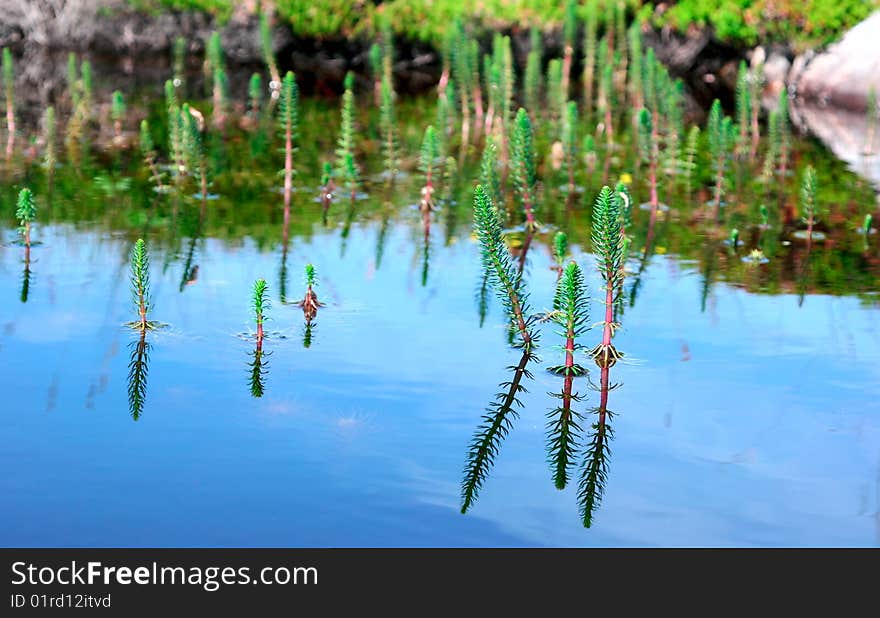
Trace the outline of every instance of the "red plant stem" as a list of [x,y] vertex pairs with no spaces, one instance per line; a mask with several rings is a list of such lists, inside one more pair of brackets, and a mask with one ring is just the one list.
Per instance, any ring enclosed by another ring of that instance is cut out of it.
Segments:
[[530,248],[531,242],[534,234],[530,231],[528,231],[519,257],[518,274],[521,277],[523,273],[526,260],[527,254]]
[[142,330],[145,331],[147,327],[146,310],[143,286],[141,285],[138,290],[139,308],[141,327]]
[[601,368],[600,379],[600,403],[598,411],[599,422],[600,427],[603,427],[606,420],[606,416],[609,390],[609,382],[610,368],[607,366]]
[[491,134],[492,129],[494,121],[494,102],[490,100],[487,110],[485,119],[484,128],[484,133],[487,135]]
[[574,358],[574,332],[573,315],[570,315],[567,326],[567,333],[565,349],[565,376],[562,396],[563,411],[562,418],[563,422],[567,422],[570,418],[572,397]]
[[574,183],[574,165],[573,158],[570,151],[567,155],[568,177],[568,181],[569,197],[574,193],[575,184]]
[[25,245],[28,250],[29,250],[31,244],[30,233],[30,226],[31,228],[30,222],[26,222],[25,225]]
[[603,332],[602,346],[607,348],[611,344],[612,334],[612,325],[614,321],[614,284],[613,284],[615,273],[609,268],[607,272],[606,281],[606,297],[605,302],[606,306],[605,311],[605,318]]
[[753,103],[751,118],[751,146],[749,156],[753,162],[756,156],[760,138],[760,132],[758,120],[758,103]]
[[257,314],[257,336],[256,334],[258,350],[261,345],[264,337],[263,322],[263,318],[262,314]]
[[807,250],[809,254],[811,248],[812,240],[812,233],[814,222],[813,214],[811,212],[807,221]]

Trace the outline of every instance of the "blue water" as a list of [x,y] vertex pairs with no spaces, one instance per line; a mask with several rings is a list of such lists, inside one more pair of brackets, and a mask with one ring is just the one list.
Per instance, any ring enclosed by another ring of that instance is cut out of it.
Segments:
[[[302,296],[302,267],[309,261],[318,267],[320,308],[309,349],[302,346],[303,311],[278,299],[279,243],[256,243],[250,236],[199,238],[194,255],[199,277],[179,291],[184,257],[156,241],[152,256],[153,318],[168,325],[145,336],[149,345],[146,401],[136,423],[128,410],[127,367],[137,335],[122,325],[134,317],[128,290],[128,253],[135,237],[92,224],[44,223],[34,234],[43,244],[32,248],[32,283],[27,303],[20,302],[22,249],[7,228],[0,254],[0,436],[0,546],[824,546],[880,544],[880,312],[875,298],[793,293],[752,293],[735,284],[715,282],[702,311],[702,277],[695,262],[673,254],[653,256],[642,277],[637,304],[625,311],[616,341],[627,357],[613,367],[609,408],[616,412],[607,486],[590,530],[581,525],[574,486],[556,491],[546,459],[545,420],[562,380],[541,369],[562,359],[552,328],[546,324],[529,394],[479,498],[466,516],[459,513],[459,490],[467,445],[485,407],[519,355],[507,345],[501,306],[494,301],[481,328],[475,297],[480,281],[480,256],[465,219],[446,246],[441,224],[432,229],[428,281],[422,286],[422,240],[418,214],[405,207],[390,221],[381,265],[375,263],[380,221],[356,216],[343,250],[341,225],[315,222],[309,234],[293,235],[287,260],[289,301]],[[269,280],[271,298],[265,395],[251,397],[247,365],[252,348],[249,289],[258,276]],[[533,308],[548,309],[556,276],[546,243],[531,251],[528,269]],[[573,238],[573,256],[590,272],[592,322],[604,311],[591,259]],[[583,409],[596,405],[598,394],[582,383]],[[591,346],[601,336],[596,328],[584,337]]]

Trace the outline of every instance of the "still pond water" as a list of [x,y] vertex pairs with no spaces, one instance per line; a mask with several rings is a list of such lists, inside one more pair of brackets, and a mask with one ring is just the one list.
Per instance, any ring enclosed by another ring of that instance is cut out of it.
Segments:
[[[0,544],[7,546],[698,546],[880,545],[880,316],[876,238],[867,250],[854,232],[805,256],[803,245],[766,234],[767,264],[746,264],[755,229],[739,224],[746,246],[734,252],[719,234],[706,234],[686,216],[706,200],[665,197],[673,208],[661,220],[651,252],[631,258],[617,345],[627,356],[613,368],[609,407],[615,412],[606,490],[588,530],[580,523],[575,486],[556,490],[547,463],[545,424],[562,379],[542,369],[561,360],[553,326],[542,324],[541,363],[479,499],[466,515],[460,514],[460,486],[466,450],[482,412],[520,354],[508,345],[502,306],[490,297],[481,317],[481,268],[469,204],[478,152],[435,214],[426,244],[418,200],[421,180],[413,167],[390,191],[374,183],[365,199],[336,198],[325,218],[318,196],[320,162],[334,147],[337,102],[308,102],[288,242],[283,240],[277,151],[235,135],[211,154],[219,173],[204,215],[197,200],[153,193],[143,170],[127,181],[137,156],[92,156],[78,173],[60,165],[51,194],[38,167],[7,171],[2,184],[3,244],[0,254],[0,432]],[[529,253],[526,269],[534,309],[549,309],[556,279],[550,247],[556,229],[568,231],[571,256],[589,272],[591,322],[601,320],[600,284],[589,249],[589,205],[602,181],[581,177],[591,188],[567,207],[555,181],[546,179],[541,231]],[[125,323],[134,318],[129,289],[129,253],[136,238],[145,237],[150,251],[154,311],[163,328],[148,332],[144,348]],[[260,397],[253,396],[250,288],[260,276],[268,280],[271,300]],[[816,158],[821,181],[863,204],[874,192],[814,144],[804,142],[799,156]],[[23,302],[23,247],[16,243],[14,196],[25,183],[34,189],[39,210]],[[307,336],[300,307],[305,263],[316,265],[321,308]],[[423,125],[415,104],[401,141],[415,154]],[[129,393],[133,361],[145,386],[141,403]],[[647,212],[635,210],[636,247],[644,246]],[[595,405],[599,395],[583,383],[584,411]],[[601,336],[596,328],[583,337],[592,346]]]

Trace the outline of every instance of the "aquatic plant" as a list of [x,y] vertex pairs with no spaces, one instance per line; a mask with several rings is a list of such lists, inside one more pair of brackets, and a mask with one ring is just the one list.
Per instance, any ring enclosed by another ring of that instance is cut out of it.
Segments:
[[181,112],[173,82],[168,79],[165,83],[165,103],[166,119],[168,130],[168,148],[173,178],[177,181],[182,180],[186,167],[186,154],[184,146],[184,127]]
[[807,226],[806,232],[808,247],[811,245],[812,241],[814,225],[818,214],[816,199],[817,183],[815,170],[810,164],[805,169],[802,181],[800,194],[802,215]]
[[562,142],[565,166],[567,172],[569,196],[573,196],[575,188],[574,174],[575,172],[575,160],[577,153],[577,137],[578,115],[577,104],[573,101],[569,101],[565,107],[562,125]]
[[518,342],[514,345],[523,351],[518,365],[507,368],[513,373],[511,380],[500,384],[503,390],[487,408],[468,449],[461,491],[462,504],[461,510],[464,514],[473,503],[485,481],[499,451],[501,443],[512,427],[512,420],[517,414],[515,407],[523,406],[517,395],[525,391],[521,380],[532,377],[527,368],[528,363],[538,360],[534,353],[538,335],[533,329],[534,317],[529,315],[528,295],[522,282],[511,263],[508,249],[504,242],[498,213],[489,196],[481,185],[477,185],[474,195],[474,209],[475,231],[481,247],[481,258],[484,269],[488,273],[490,282],[504,306],[512,328],[518,335]]
[[699,126],[695,125],[689,129],[684,151],[684,158],[680,163],[683,173],[686,195],[690,196],[692,190],[692,186],[694,175],[698,168],[698,163],[700,132]]
[[[615,95],[613,83],[613,58],[609,56],[609,49],[612,44],[607,41],[607,34],[599,46],[597,65],[599,70],[599,84],[596,108],[603,119],[601,128],[606,138],[606,150],[610,149],[614,142],[613,112],[615,105]],[[610,160],[606,156],[606,161]],[[652,109],[656,109],[655,105]]]
[[480,180],[484,189],[488,194],[500,213],[504,213],[504,203],[501,182],[498,172],[498,157],[497,148],[494,142],[491,138],[487,138],[481,159]]
[[307,323],[312,321],[316,315],[319,308],[322,306],[314,289],[317,285],[315,267],[310,263],[305,265],[305,281],[307,288],[303,300],[297,304],[302,308]]
[[731,119],[723,114],[720,101],[715,99],[710,110],[707,129],[710,153],[712,158],[715,175],[715,181],[713,202],[716,220],[722,201],[726,170],[731,152],[731,147],[735,139],[735,134]]
[[44,112],[43,121],[43,138],[45,146],[44,157],[44,165],[49,183],[51,185],[57,163],[57,154],[56,135],[57,131],[55,110],[54,106],[48,106]]
[[585,528],[591,527],[595,510],[604,496],[609,467],[608,462],[610,455],[610,441],[613,437],[613,433],[610,423],[613,413],[607,409],[608,392],[615,387],[608,384],[608,370],[604,368],[600,382],[600,405],[593,410],[597,415],[596,421],[591,424],[589,436],[585,449],[583,469],[578,488],[578,501],[582,522]]
[[17,208],[15,214],[16,219],[19,221],[19,232],[26,247],[31,246],[31,227],[36,218],[36,206],[32,191],[28,188],[22,188],[19,192],[17,202]]
[[173,46],[173,56],[172,60],[173,74],[172,82],[176,88],[183,88],[185,85],[185,77],[187,41],[182,35],[175,38]]
[[397,140],[397,122],[394,103],[395,95],[391,81],[386,77],[382,77],[380,89],[380,123],[382,138],[382,148],[385,168],[388,183],[393,183],[398,169]]
[[226,120],[228,108],[228,91],[229,87],[228,80],[225,70],[220,66],[216,66],[213,72],[213,98],[212,121],[213,125],[218,128],[223,128]]
[[332,177],[333,173],[333,167],[331,163],[327,161],[325,161],[322,168],[321,185],[321,194],[320,196],[326,224],[326,215],[332,199],[334,188],[335,188]]
[[764,80],[763,62],[758,62],[750,73],[748,81],[750,93],[749,96],[751,102],[750,113],[750,127],[751,141],[749,153],[749,157],[750,161],[754,162],[760,141],[760,133],[759,118],[761,94],[763,90]]
[[537,225],[533,210],[536,200],[537,173],[536,168],[532,126],[527,113],[523,108],[519,108],[516,117],[511,140],[512,156],[512,166],[516,191],[525,212],[528,228],[535,229]]
[[628,65],[628,75],[627,84],[629,97],[634,110],[640,110],[644,105],[643,82],[643,56],[641,30],[642,24],[640,20],[636,19],[632,23],[627,32],[628,41],[630,53],[630,59]]
[[781,120],[780,111],[778,108],[770,111],[768,117],[767,144],[762,169],[761,180],[766,187],[772,178],[777,168],[777,162],[779,158],[781,149]]
[[587,116],[591,117],[594,106],[593,98],[597,52],[598,12],[598,0],[587,0],[585,7],[584,32],[583,55],[583,74],[584,102]]
[[527,59],[524,77],[524,101],[527,109],[532,110],[536,110],[540,109],[540,104],[542,84],[542,56],[541,33],[538,28],[532,27],[530,34],[530,47]]
[[225,68],[224,57],[221,38],[219,32],[213,31],[207,40],[205,48],[204,69],[205,76],[209,78],[214,74],[216,70]]
[[779,155],[779,173],[783,180],[786,176],[790,156],[791,142],[791,131],[788,107],[788,94],[787,89],[783,86],[779,94],[778,104],[779,140],[778,157]]
[[122,123],[124,119],[126,110],[126,104],[122,92],[117,90],[112,93],[111,102],[111,115],[114,125],[114,133],[117,140],[121,139],[122,135]]
[[200,113],[184,102],[179,113],[181,119],[183,148],[187,172],[192,175],[198,184],[200,191],[199,196],[203,201],[203,206],[208,196],[209,172],[203,145],[203,121]]
[[[559,230],[555,235],[553,241],[553,256],[556,262],[555,268],[557,271],[557,281],[561,279],[564,268],[564,262],[567,254],[568,246],[568,238],[565,232]],[[554,295],[554,310],[559,308],[557,305],[557,297]]]
[[263,351],[261,340],[255,344],[255,349],[250,353],[251,358],[247,365],[248,369],[248,384],[251,395],[255,398],[261,398],[265,392],[265,383],[268,367],[268,363],[264,358],[268,353]]
[[746,62],[742,60],[739,65],[735,90],[736,100],[736,114],[737,120],[738,138],[736,146],[736,156],[739,158],[744,158],[748,152],[750,147],[750,137],[749,132],[752,110],[751,112],[752,105],[756,103],[752,99],[752,91],[749,81],[749,77]]
[[578,25],[578,15],[577,17],[578,4],[577,0],[568,0],[565,5],[563,23],[563,57],[561,69],[561,93],[563,102],[568,99],[570,92],[570,76],[571,72]]
[[66,80],[68,91],[68,95],[71,101],[71,112],[75,113],[79,106],[81,93],[80,93],[81,85],[79,81],[79,73],[77,63],[77,55],[73,52],[69,52],[68,56]]
[[383,79],[383,54],[382,47],[378,42],[374,42],[370,47],[368,51],[368,64],[374,83],[374,98],[377,105],[381,103],[381,86]]
[[614,193],[610,187],[603,186],[593,205],[592,238],[593,251],[597,260],[597,267],[604,284],[605,294],[605,317],[603,323],[603,341],[590,351],[591,356],[600,368],[607,368],[614,365],[622,355],[611,342],[615,332],[619,325],[614,318],[614,306],[621,292],[624,274],[623,269],[624,254],[622,249],[623,241],[621,208],[623,204],[620,196]]
[[144,240],[138,238],[131,252],[130,260],[132,299],[139,316],[138,320],[129,324],[134,328],[144,331],[153,328],[155,324],[147,320],[148,311],[152,308],[150,293],[149,266],[149,259]]
[[338,139],[336,152],[337,160],[335,174],[350,191],[354,199],[358,183],[358,170],[354,159],[355,141],[355,123],[354,74],[348,71],[344,80],[344,91],[342,99],[340,135]]
[[548,64],[546,81],[547,87],[547,97],[550,119],[554,129],[558,127],[558,122],[562,119],[563,109],[566,100],[562,88],[562,60],[555,58],[550,60]]
[[132,345],[132,351],[129,361],[129,370],[127,382],[127,389],[129,408],[129,412],[133,420],[137,421],[141,417],[144,407],[147,391],[148,366],[150,345],[146,340],[146,330],[142,329],[138,338]]
[[6,158],[8,159],[12,156],[14,145],[16,128],[14,94],[14,68],[12,55],[9,48],[4,47],[2,51],[2,67],[5,97],[6,101],[6,117],[7,133]]
[[260,278],[255,281],[253,287],[251,297],[251,304],[254,315],[254,320],[257,326],[256,339],[258,345],[263,341],[264,335],[264,324],[267,320],[266,313],[270,306],[270,302],[268,296],[268,285],[265,279]]
[[80,104],[81,114],[87,122],[91,117],[93,106],[93,83],[92,68],[91,63],[87,60],[83,60],[80,66],[80,77],[79,81],[81,85],[80,89],[81,93]]
[[271,96],[273,100],[278,98],[282,82],[275,55],[269,18],[262,9],[259,18],[259,26],[261,46],[264,61],[269,71],[271,79],[270,86]]
[[435,116],[435,126],[437,131],[438,143],[438,148],[441,158],[445,160],[448,149],[448,137],[450,130],[451,112],[455,109],[454,96],[454,84],[449,83],[444,91],[438,93]]
[[162,180],[162,176],[157,166],[155,146],[152,138],[148,122],[145,118],[140,125],[140,147],[144,162],[150,171],[152,180],[157,191],[164,191],[164,186]]
[[582,396],[573,390],[574,378],[585,374],[586,370],[575,362],[575,353],[582,348],[576,339],[588,329],[588,302],[583,274],[577,264],[572,261],[565,268],[558,282],[554,299],[554,311],[550,314],[553,320],[562,330],[556,333],[565,340],[564,349],[565,359],[563,365],[552,367],[551,371],[564,377],[561,393],[550,393],[561,400],[561,405],[549,412],[547,428],[548,454],[555,485],[559,489],[564,489],[570,477],[570,471],[574,464],[574,455],[579,443],[580,425],[580,415],[572,408],[573,404],[582,401]]
[[736,251],[739,241],[739,229],[735,227],[730,230],[729,234],[728,241],[731,247]]
[[425,183],[421,191],[421,196],[420,207],[422,211],[426,216],[432,210],[433,206],[434,183],[433,181],[436,162],[439,154],[436,136],[433,126],[429,125],[425,130],[420,151],[419,165],[419,169],[424,175],[425,179]]
[[283,172],[284,182],[283,188],[284,194],[284,219],[285,223],[289,220],[293,173],[293,157],[298,137],[298,124],[299,118],[298,101],[299,93],[294,73],[289,71],[285,75],[280,90],[277,120],[281,136],[284,142],[284,151],[285,155]]
[[656,131],[651,112],[643,107],[639,114],[638,140],[640,157],[643,163],[648,165],[648,181],[650,194],[651,222],[656,219],[656,211],[659,205],[657,191],[657,168],[659,155]]
[[255,125],[258,121],[260,115],[263,97],[263,93],[262,76],[256,72],[251,75],[248,85],[248,98],[249,102],[248,111],[248,115],[252,124]]

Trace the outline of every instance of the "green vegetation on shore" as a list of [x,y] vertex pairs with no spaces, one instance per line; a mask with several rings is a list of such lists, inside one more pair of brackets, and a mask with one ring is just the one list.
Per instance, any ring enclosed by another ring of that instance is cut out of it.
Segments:
[[[459,20],[493,29],[539,27],[562,28],[566,3],[550,0],[392,0],[377,4],[363,0],[325,0],[318,4],[310,0],[277,0],[274,4],[279,18],[288,23],[297,35],[312,37],[374,35],[380,28],[379,15],[387,15],[395,32],[406,37],[439,45],[450,23]],[[597,0],[600,24],[607,17],[613,18],[613,7],[623,3],[630,15],[643,10],[656,26],[668,25],[683,33],[692,27],[712,27],[718,40],[738,46],[749,46],[768,41],[787,42],[799,48],[832,42],[880,6],[880,0],[681,0],[670,4],[637,0]],[[213,14],[221,21],[228,20],[237,9],[233,0],[129,0],[130,4],[141,10],[156,11],[164,9],[202,11]],[[585,18],[590,0],[578,3],[577,10],[581,19]],[[658,4],[663,10],[654,10]]]

